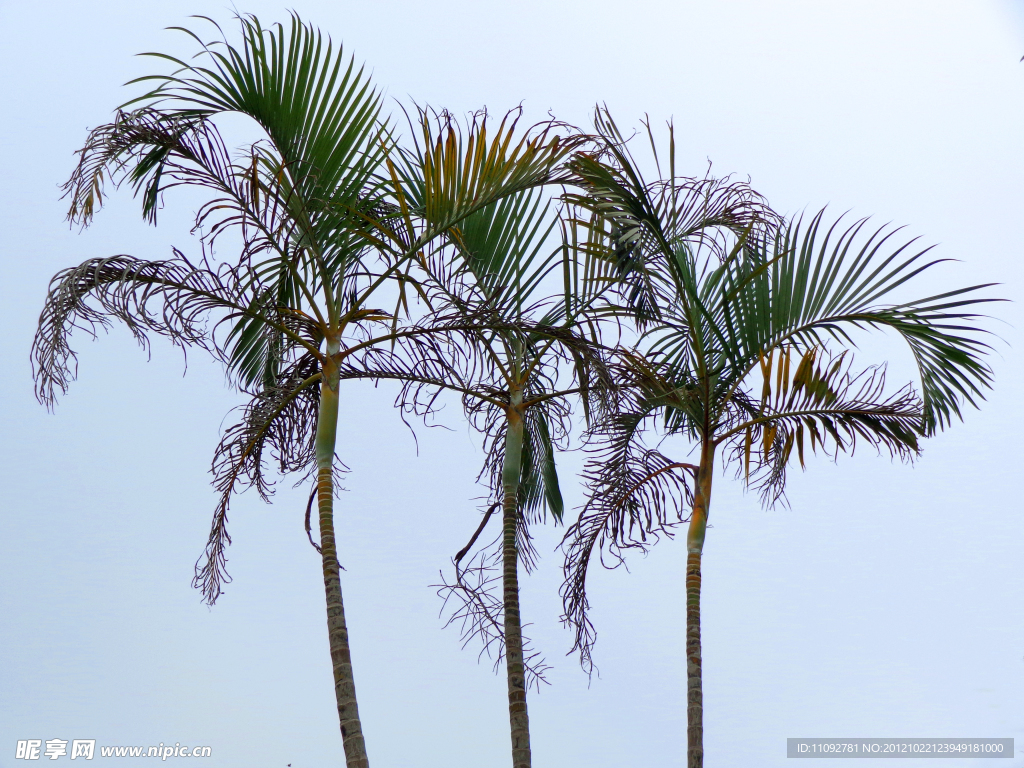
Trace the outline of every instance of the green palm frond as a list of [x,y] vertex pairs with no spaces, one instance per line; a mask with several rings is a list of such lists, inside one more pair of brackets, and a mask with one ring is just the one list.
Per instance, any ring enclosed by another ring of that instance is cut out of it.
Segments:
[[509,196],[470,215],[450,231],[453,255],[458,259],[459,266],[449,279],[458,280],[463,269],[472,275],[467,288],[481,292],[485,300],[496,307],[507,306],[515,316],[520,315],[531,303],[542,280],[557,266],[562,248],[558,248],[547,256],[543,255],[549,237],[557,225],[541,190],[532,190]]
[[978,326],[977,306],[994,300],[977,295],[990,285],[977,285],[899,303],[896,296],[911,289],[913,280],[942,261],[928,256],[930,249],[912,250],[912,242],[892,244],[896,232],[883,228],[868,231],[866,219],[841,230],[839,220],[826,229],[823,211],[818,212],[806,227],[799,218],[772,239],[750,240],[743,260],[729,265],[730,273],[718,292],[721,301],[714,307],[715,345],[722,353],[721,364],[733,381],[747,374],[771,349],[794,343],[804,349],[836,342],[850,344],[853,329],[892,329],[908,344],[917,364],[923,394],[922,427],[926,435],[948,426],[954,416],[962,418],[961,403],[977,406],[991,384],[991,371],[982,358],[989,348],[985,331]]
[[[141,104],[187,116],[209,117],[220,113],[235,112],[251,117],[264,129],[312,216],[322,212],[341,195],[359,195],[378,168],[385,152],[387,129],[379,123],[381,98],[355,60],[293,12],[290,25],[276,24],[265,29],[255,16],[238,16],[243,40],[239,48],[222,35],[220,40],[203,40],[196,32],[175,26],[201,45],[201,54],[190,62],[160,53],[143,54],[177,63],[177,71],[138,78],[132,82],[155,83],[156,87],[125,105]],[[220,31],[220,27],[207,17],[196,17],[211,23]]]
[[628,297],[626,303],[644,318],[651,314],[644,305],[644,298],[652,295],[649,272],[639,267],[625,269],[614,248],[608,245],[614,240],[604,231],[594,232],[607,224],[605,220],[572,203],[569,194],[562,197],[565,206],[560,216],[560,222],[563,248],[562,269],[563,293],[561,308],[553,313],[555,317],[576,318],[588,328],[591,337],[596,343],[601,337],[599,327],[600,319],[617,315],[613,300],[603,304],[601,299],[623,294]]
[[[533,408],[526,410],[522,466],[519,490],[519,509],[524,516],[542,519],[546,509],[559,524],[562,520],[564,505],[559,485],[555,457],[556,445],[565,443],[566,433],[553,440],[550,409]],[[564,430],[564,414],[555,414],[554,425]]]
[[[728,178],[676,176],[674,127],[669,124],[668,177],[649,182],[644,177],[623,136],[606,110],[598,110],[595,117],[599,150],[595,154],[578,153],[568,165],[581,192],[564,196],[575,213],[571,220],[584,234],[581,240],[586,253],[614,266],[622,304],[618,311],[644,325],[659,318],[665,294],[678,298],[684,306],[711,265],[735,257],[737,244],[753,234],[765,236],[776,229],[781,219],[748,184]],[[660,168],[660,160],[652,130],[647,126],[655,165]]]
[[[249,313],[233,315],[227,331],[219,341],[219,347],[225,351],[228,368],[241,389],[267,388],[277,381],[281,367],[308,349],[321,349],[324,339],[323,328],[314,318],[290,309],[280,281],[276,286],[266,287],[256,283],[253,287]],[[276,322],[270,325],[265,321],[272,317]]]

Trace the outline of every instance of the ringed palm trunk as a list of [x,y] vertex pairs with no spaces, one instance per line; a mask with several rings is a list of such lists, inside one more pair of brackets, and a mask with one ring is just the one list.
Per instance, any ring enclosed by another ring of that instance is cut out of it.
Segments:
[[714,445],[709,439],[705,439],[695,485],[693,508],[687,536],[686,601],[686,656],[687,678],[687,768],[703,768],[703,715],[702,670],[700,622],[701,560],[710,503],[714,456]]
[[368,768],[369,764],[359,718],[346,621],[342,594],[333,520],[333,460],[335,451],[339,401],[339,379],[338,368],[331,356],[338,352],[339,343],[328,341],[328,357],[324,368],[315,444],[318,471],[317,482],[318,511],[326,601],[329,642],[338,711],[347,768]]
[[522,415],[522,393],[513,390],[507,416],[507,426],[502,477],[503,503],[503,532],[502,537],[503,573],[504,632],[513,768],[530,768],[532,759],[530,741],[518,582],[518,555],[516,537],[518,515],[517,502],[521,468],[524,425]]

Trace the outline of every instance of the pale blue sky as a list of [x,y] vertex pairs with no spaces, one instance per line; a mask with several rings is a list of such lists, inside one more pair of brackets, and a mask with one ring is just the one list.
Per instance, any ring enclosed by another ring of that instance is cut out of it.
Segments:
[[[586,125],[594,102],[606,102],[621,123],[675,118],[682,173],[740,173],[785,213],[823,205],[900,224],[953,260],[933,278],[935,287],[994,281],[1013,303],[997,306],[996,388],[984,409],[928,444],[914,468],[863,452],[834,466],[820,460],[790,477],[790,507],[766,512],[727,475],[719,478],[704,558],[705,730],[709,768],[784,766],[787,736],[1014,737],[1024,750],[1024,526],[1018,481],[1022,416],[1021,229],[1024,177],[1024,17],[1018,1],[820,2],[475,2],[386,0],[375,4],[302,0],[292,6],[366,62],[388,95],[460,110],[516,106]],[[156,230],[143,224],[127,191],[83,234],[67,229],[59,189],[89,128],[106,121],[129,92],[120,85],[154,66],[132,55],[145,50],[184,51],[182,37],[162,30],[196,12],[231,19],[223,2],[0,2],[0,221],[0,489],[0,768],[11,767],[18,738],[95,738],[102,744],[195,743],[212,746],[211,768],[308,768],[342,764],[326,643],[319,561],[301,529],[306,490],[284,486],[272,507],[247,494],[234,503],[230,564],[235,580],[212,611],[189,585],[215,499],[206,474],[224,414],[239,402],[216,367],[194,354],[184,377],[181,353],[156,343],[149,363],[121,328],[94,343],[79,339],[80,379],[51,416],[33,398],[27,351],[49,277],[89,257],[120,253],[159,259],[174,245],[194,253],[188,200],[171,201]],[[341,557],[361,711],[373,768],[486,768],[508,764],[505,683],[442,627],[432,583],[475,526],[479,453],[453,407],[447,420],[456,430],[422,433],[420,456],[391,406],[392,392],[350,386],[338,451],[353,470],[338,508]],[[530,699],[536,768],[685,765],[683,546],[669,541],[625,571],[597,574],[592,588],[601,675],[590,684],[567,652],[571,637],[558,625],[559,529],[539,530],[542,570],[524,586],[524,615],[553,669],[552,685]],[[559,458],[570,507],[580,503],[573,454]],[[268,21],[286,18],[286,6],[260,0],[239,7]],[[864,348],[865,356],[906,354],[881,342]]]

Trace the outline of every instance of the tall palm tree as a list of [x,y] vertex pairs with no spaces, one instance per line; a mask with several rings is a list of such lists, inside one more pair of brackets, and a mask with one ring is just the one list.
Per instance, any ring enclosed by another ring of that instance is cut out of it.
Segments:
[[[614,267],[610,261],[571,261],[576,252],[561,241],[551,243],[559,223],[543,190],[530,190],[491,204],[467,217],[420,258],[404,278],[435,311],[422,321],[431,326],[458,329],[459,345],[423,336],[400,340],[394,350],[368,349],[351,372],[404,383],[397,403],[421,415],[430,411],[439,390],[458,392],[472,424],[483,434],[486,459],[483,472],[493,503],[469,545],[456,558],[456,580],[442,591],[462,601],[454,617],[464,619],[464,633],[480,635],[486,649],[495,644],[506,671],[513,767],[526,768],[532,763],[526,690],[542,678],[542,667],[524,646],[519,595],[519,565],[531,570],[535,557],[528,526],[543,519],[547,510],[560,522],[563,510],[554,454],[568,434],[570,409],[566,398],[580,396],[587,411],[600,401],[600,389],[607,384],[598,347],[579,330],[597,296],[613,279]],[[431,163],[424,151],[436,141],[428,130],[412,151],[405,153],[400,170],[408,210],[426,216]],[[480,567],[468,569],[481,580],[471,584],[461,562],[496,509],[502,510],[498,553],[481,553]],[[423,111],[421,125],[450,125],[451,115]],[[500,570],[502,598],[498,600],[487,589],[494,570]]]
[[[594,552],[610,552],[614,566],[631,546],[642,548],[672,527],[672,506],[680,517],[688,509],[686,591],[688,767],[697,768],[704,762],[700,624],[701,565],[716,461],[738,462],[746,481],[759,487],[766,504],[776,501],[784,491],[787,466],[807,449],[851,453],[859,440],[907,460],[917,455],[920,439],[948,426],[965,402],[976,406],[991,383],[991,372],[982,359],[987,347],[974,320],[980,285],[921,298],[896,297],[912,288],[913,280],[939,262],[896,242],[892,230],[868,228],[867,221],[826,226],[824,212],[779,226],[769,218],[742,228],[723,228],[715,238],[690,226],[728,193],[728,186],[712,180],[676,178],[671,148],[668,177],[647,183],[610,118],[603,114],[598,129],[606,142],[608,162],[579,161],[575,166],[586,189],[585,204],[610,225],[594,231],[605,247],[632,261],[642,278],[633,297],[617,309],[638,319],[641,334],[635,349],[622,351],[618,368],[623,386],[622,408],[593,432],[596,453],[587,470],[590,499],[566,538],[565,618],[576,630],[576,648],[588,665],[595,632],[587,616],[586,575]],[[909,384],[895,393],[886,388],[884,366],[855,369],[850,351],[852,330],[893,330],[908,346],[921,381],[921,395]],[[675,460],[643,445],[644,431],[656,421],[664,434],[683,436],[696,452],[694,463]]]
[[[571,147],[543,128],[519,132],[514,121],[504,121],[490,134],[483,120],[465,137],[451,130],[425,149],[424,158],[433,173],[423,201],[429,216],[411,217],[393,170],[394,139],[380,112],[380,97],[351,59],[293,14],[290,24],[263,28],[255,17],[239,17],[243,43],[237,47],[225,38],[206,43],[194,32],[183,30],[201,45],[200,55],[188,62],[162,54],[151,54],[178,65],[176,71],[138,79],[156,86],[124,107],[113,123],[94,129],[80,154],[80,163],[66,186],[72,220],[86,225],[103,202],[105,182],[129,183],[142,198],[144,215],[154,223],[164,194],[179,185],[205,190],[208,198],[195,216],[206,247],[229,229],[241,235],[242,247],[236,264],[192,263],[179,252],[170,260],[156,261],[124,256],[89,260],[53,279],[32,350],[40,400],[51,406],[73,377],[75,355],[69,345],[69,332],[78,327],[93,333],[114,319],[124,322],[143,346],[154,332],[179,345],[205,347],[226,365],[235,383],[252,397],[240,423],[227,431],[214,460],[215,485],[221,493],[202,565],[197,566],[196,584],[212,604],[226,581],[227,512],[231,496],[240,487],[255,486],[265,498],[272,489],[263,472],[268,453],[284,472],[302,471],[315,479],[332,666],[346,761],[351,768],[368,766],[356,699],[333,525],[334,476],[341,369],[364,349],[403,338],[451,330],[399,326],[397,317],[368,305],[407,270],[407,262],[466,217],[504,197],[543,183]],[[262,139],[232,154],[217,129],[218,118],[228,112],[247,116],[262,131]]]

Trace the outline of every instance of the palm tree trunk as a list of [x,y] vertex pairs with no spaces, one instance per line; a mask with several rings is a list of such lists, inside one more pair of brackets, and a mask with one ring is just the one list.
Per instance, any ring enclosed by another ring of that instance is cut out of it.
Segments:
[[[337,367],[329,357],[324,370],[315,446],[318,469],[317,482],[318,509],[326,600],[329,641],[339,718],[347,768],[368,768],[369,764],[359,717],[340,579],[333,520],[333,502],[334,498],[333,465],[336,441],[339,399],[338,387],[339,383]],[[337,345],[328,343],[328,355],[338,352]]]
[[521,393],[514,392],[508,414],[502,481],[503,491],[503,533],[502,540],[503,564],[504,631],[513,768],[530,768],[532,759],[530,741],[518,582],[518,556],[516,537],[518,515],[517,502],[521,468],[524,425],[520,408],[522,401]]
[[693,508],[687,536],[686,603],[687,720],[687,735],[688,739],[687,768],[703,768],[703,709],[700,619],[701,560],[710,501],[714,458],[714,445],[706,440],[696,478]]

